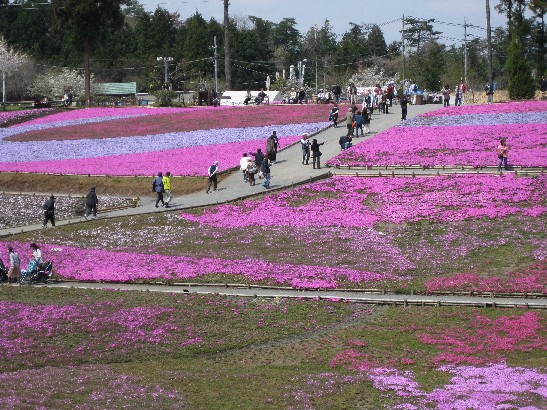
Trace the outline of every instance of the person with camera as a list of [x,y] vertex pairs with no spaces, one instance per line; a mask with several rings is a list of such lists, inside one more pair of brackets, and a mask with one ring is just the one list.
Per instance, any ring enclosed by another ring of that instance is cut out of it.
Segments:
[[320,169],[320,157],[322,154],[319,147],[325,143],[326,142],[319,143],[318,144],[317,139],[313,139],[310,149],[311,149],[313,162],[313,169]]

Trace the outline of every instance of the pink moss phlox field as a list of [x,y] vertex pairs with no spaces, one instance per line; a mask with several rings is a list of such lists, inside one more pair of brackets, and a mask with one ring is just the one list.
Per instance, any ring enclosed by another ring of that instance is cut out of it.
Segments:
[[[15,126],[25,126],[41,124],[46,125],[50,125],[88,119],[98,119],[103,118],[106,120],[110,118],[127,118],[135,116],[145,116],[169,114],[185,112],[190,112],[196,110],[211,110],[215,107],[185,108],[161,107],[156,108],[140,107],[94,107],[82,109],[66,111],[53,114],[49,116],[30,120]],[[224,107],[216,107],[215,109],[219,108],[223,109]]]
[[170,390],[159,384],[144,384],[141,378],[134,376],[116,372],[107,366],[100,364],[89,365],[64,367],[49,367],[0,373],[0,382],[2,386],[0,393],[0,399],[3,408],[15,410],[30,409],[56,409],[60,408],[78,410],[105,409],[137,409],[178,409],[186,407],[185,397],[180,391]]
[[[41,244],[41,249],[54,263],[55,272],[63,277],[85,281],[102,281],[125,282],[145,279],[166,278],[188,279],[210,274],[241,275],[251,281],[267,281],[274,284],[291,286],[297,288],[336,288],[339,280],[346,280],[352,282],[374,281],[386,279],[395,280],[408,280],[409,277],[363,271],[341,267],[335,267],[278,263],[250,259],[242,260],[229,260],[225,259],[159,255],[155,254],[141,254],[126,252],[112,252],[96,249],[84,249],[73,247]],[[21,243],[9,243],[16,249],[26,249],[28,245]]]
[[501,138],[507,138],[507,143],[510,147],[509,164],[516,166],[547,166],[547,147],[545,143],[547,136],[547,123],[537,124],[506,124],[477,126],[471,125],[450,126],[406,127],[395,127],[379,134],[365,143],[354,146],[328,161],[332,165],[342,164],[356,166],[413,165],[426,167],[437,166],[464,165],[476,167],[493,166],[497,164],[496,148]]
[[529,101],[513,102],[492,104],[472,105],[454,106],[446,107],[420,115],[420,117],[430,117],[452,115],[485,114],[521,113],[536,112],[543,112],[547,111],[547,101],[541,101],[531,100]]
[[8,111],[0,112],[0,126],[5,126],[15,121],[20,121],[26,118],[31,118],[38,115],[41,116],[53,111],[53,109],[49,108],[45,108],[41,109],[22,110],[14,111]]
[[510,272],[487,278],[482,277],[475,273],[460,273],[444,277],[430,279],[425,283],[425,287],[428,292],[445,291],[463,291],[486,292],[495,292],[499,293],[508,292],[531,293],[536,292],[547,294],[547,262],[541,261],[522,271]]
[[[40,173],[82,174],[101,175],[140,176],[155,175],[158,169],[169,169],[173,175],[198,176],[204,176],[210,164],[206,161],[218,160],[221,170],[234,167],[238,164],[243,152],[249,152],[264,141],[243,141],[230,143],[209,145],[150,152],[138,152],[133,154],[96,157],[91,156],[86,158],[12,163],[0,163],[0,171],[12,171]],[[298,141],[302,136],[279,137],[280,145],[286,146]]]
[[529,404],[532,399],[538,402],[545,401],[547,397],[547,374],[541,370],[518,367],[509,367],[504,362],[482,367],[460,366],[443,366],[438,369],[453,375],[449,383],[443,387],[434,389],[430,394],[424,391],[416,381],[414,372],[407,370],[403,371],[392,368],[376,368],[369,372],[369,376],[375,388],[380,390],[394,401],[393,409],[410,410],[435,409],[440,410],[486,410],[505,409],[540,410],[540,408]]
[[43,343],[49,339],[77,331],[89,335],[74,351],[56,352],[60,356],[93,352],[97,343],[106,344],[108,349],[119,348],[128,349],[155,344],[167,343],[175,338],[180,339],[181,346],[189,340],[195,340],[195,335],[178,328],[172,321],[158,320],[159,315],[163,317],[172,310],[155,307],[141,307],[127,308],[115,302],[105,302],[99,305],[70,305],[66,306],[52,305],[31,306],[9,302],[0,302],[0,340],[2,361],[13,355],[31,355],[42,348]]
[[[369,166],[400,165],[417,165],[425,167],[462,165],[480,167],[497,165],[497,156],[495,150],[501,138],[506,138],[510,147],[509,164],[516,166],[547,166],[547,147],[544,142],[547,137],[547,125],[545,114],[547,110],[547,102],[527,101],[522,103],[512,103],[489,105],[468,105],[461,107],[451,107],[438,110],[422,115],[425,120],[438,118],[437,125],[426,125],[418,118],[415,127],[412,119],[408,124],[392,128],[379,134],[364,144],[357,145],[327,162],[332,165]],[[458,118],[457,123],[446,117]]]
[[484,316],[476,315],[469,324],[469,330],[459,329],[445,329],[440,333],[424,333],[417,336],[422,343],[438,347],[442,351],[434,359],[435,363],[483,365],[488,363],[497,362],[501,359],[503,354],[510,352],[526,352],[536,349],[547,350],[547,341],[543,336],[546,326],[541,324],[540,315],[536,312],[527,312],[519,316],[505,316],[495,319],[490,319]]
[[[246,200],[239,205],[227,204],[208,209],[201,215],[181,214],[184,219],[218,227],[237,228],[261,225],[302,227],[311,226],[371,227],[379,221],[398,224],[422,220],[449,221],[484,218],[500,218],[517,214],[539,216],[547,211],[544,194],[547,190],[547,176],[543,175],[534,179],[509,176],[502,178],[484,175],[463,175],[457,176],[422,178],[373,178],[337,177],[257,200]],[[379,206],[372,209],[364,203],[369,199]],[[306,200],[304,205],[294,206],[290,202]]]
[[205,158],[221,161],[223,169],[236,167],[243,152],[252,152],[259,148],[265,148],[266,138],[276,129],[282,149],[296,142],[303,133],[313,133],[327,126],[323,114],[323,108],[307,106],[295,107],[262,107],[258,109],[226,107],[190,108],[168,108],[148,109],[140,107],[126,108],[97,108],[64,112],[26,122],[13,127],[0,129],[0,146],[4,154],[0,159],[0,171],[16,172],[140,176],[154,175],[158,169],[167,166],[175,175],[205,175],[208,164],[203,162]]

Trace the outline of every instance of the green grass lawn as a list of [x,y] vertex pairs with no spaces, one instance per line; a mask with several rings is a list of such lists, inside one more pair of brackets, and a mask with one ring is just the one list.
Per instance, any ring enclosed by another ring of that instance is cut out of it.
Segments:
[[[87,291],[72,289],[22,288],[2,286],[0,292],[2,349],[0,365],[4,386],[9,379],[8,387],[0,390],[0,399],[16,408],[40,407],[61,409],[84,408],[119,408],[129,404],[141,408],[243,409],[248,408],[366,408],[375,409],[389,407],[401,400],[378,388],[370,377],[377,369],[390,368],[413,372],[417,384],[427,393],[446,385],[452,376],[438,367],[447,363],[479,366],[500,362],[532,369],[545,368],[545,313],[519,309],[507,310],[452,308],[387,308],[324,300],[245,299],[207,295],[162,294],[149,292]],[[538,395],[529,391],[517,402],[540,404]],[[407,397],[406,403],[419,403],[419,398]],[[515,335],[514,326],[519,326],[520,337]],[[514,343],[508,345],[505,338],[510,336]]]

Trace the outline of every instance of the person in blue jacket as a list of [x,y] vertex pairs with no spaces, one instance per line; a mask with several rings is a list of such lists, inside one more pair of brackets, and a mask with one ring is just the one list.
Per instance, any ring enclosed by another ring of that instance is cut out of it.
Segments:
[[163,197],[164,188],[163,187],[163,177],[162,172],[158,172],[158,175],[153,179],[152,184],[152,192],[156,192],[157,196],[155,206],[157,209],[158,207],[159,202],[161,202],[163,207],[165,204]]

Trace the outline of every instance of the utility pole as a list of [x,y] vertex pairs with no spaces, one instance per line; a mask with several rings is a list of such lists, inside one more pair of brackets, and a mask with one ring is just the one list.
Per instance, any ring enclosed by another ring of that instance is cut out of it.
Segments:
[[467,84],[467,72],[468,62],[467,43],[467,29],[466,18],[464,18],[464,84]]
[[315,24],[314,29],[314,39],[315,57],[316,61],[315,62],[315,93],[317,96],[318,92],[318,62],[317,43],[317,27]]
[[489,0],[486,0],[486,13],[487,43],[488,73],[489,93],[487,97],[488,103],[493,102],[493,78],[492,55],[491,35],[490,14],[490,9]]
[[173,58],[172,57],[168,57],[165,56],[161,57],[157,57],[157,61],[163,61],[164,63],[164,87],[165,89],[169,89],[168,82],[168,66],[173,60]]
[[217,48],[216,35],[214,38],[214,46],[212,47],[214,51],[214,63],[215,81],[215,93],[218,93],[218,73],[217,54]]
[[402,77],[403,83],[402,81],[403,95],[405,92],[405,82],[406,84],[405,69],[406,58],[405,55],[405,17],[403,13],[402,22],[402,56],[403,60],[402,73]]
[[225,62],[225,74],[226,90],[231,90],[231,79],[230,50],[230,46],[229,23],[229,16],[228,12],[229,0],[224,0],[224,40]]

